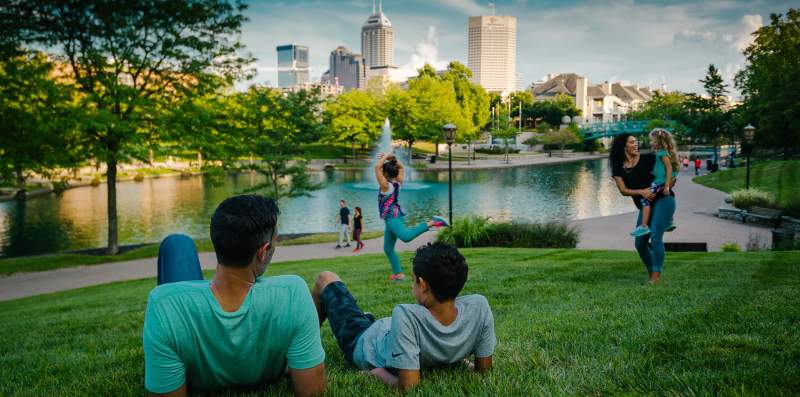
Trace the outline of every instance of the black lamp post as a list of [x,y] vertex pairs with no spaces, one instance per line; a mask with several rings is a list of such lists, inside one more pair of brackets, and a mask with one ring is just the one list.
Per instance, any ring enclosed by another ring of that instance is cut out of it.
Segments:
[[453,209],[452,190],[452,145],[455,139],[456,126],[451,123],[442,126],[445,139],[448,146],[448,166],[449,198],[449,222],[451,226],[453,223],[453,214],[452,207]]
[[746,145],[746,175],[745,188],[749,190],[750,180],[750,156],[752,149],[752,143],[755,130],[756,128],[749,124],[743,128],[745,137]]

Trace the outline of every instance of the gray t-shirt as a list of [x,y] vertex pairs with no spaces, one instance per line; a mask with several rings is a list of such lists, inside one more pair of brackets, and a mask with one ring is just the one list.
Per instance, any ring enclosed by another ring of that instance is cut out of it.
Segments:
[[383,318],[372,324],[359,338],[354,351],[354,362],[360,369],[381,368],[392,368],[410,370],[455,364],[473,353],[476,357],[488,357],[493,355],[496,342],[493,316],[487,300],[484,296],[475,294],[455,298],[455,304],[458,311],[455,321],[447,326],[442,325],[425,307],[418,304],[402,304],[395,307],[391,317]]

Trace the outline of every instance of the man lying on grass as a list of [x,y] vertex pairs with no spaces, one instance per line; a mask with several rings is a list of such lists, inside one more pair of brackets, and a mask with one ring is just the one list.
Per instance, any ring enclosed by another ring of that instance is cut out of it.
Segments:
[[275,250],[278,210],[274,200],[255,195],[229,197],[217,207],[211,221],[210,233],[218,264],[212,281],[203,281],[200,265],[194,242],[186,235],[173,235],[166,237],[159,248],[158,267],[158,286],[149,294],[144,323],[145,386],[151,395],[184,396],[187,390],[201,392],[224,389],[258,387],[282,375],[288,367],[296,396],[304,396],[325,392],[324,351],[322,347],[315,308],[306,282],[298,276],[259,277],[265,272]]
[[490,369],[496,341],[492,312],[485,297],[477,294],[457,297],[466,282],[468,269],[465,259],[454,246],[442,243],[433,243],[418,249],[413,260],[412,293],[417,303],[396,305],[391,316],[376,321],[370,313],[363,312],[338,276],[331,272],[324,272],[319,275],[312,293],[321,324],[327,318],[347,361],[361,369],[371,372],[387,385],[407,390],[418,384],[420,379],[420,369],[458,364],[471,355],[475,356],[474,370],[481,372]]

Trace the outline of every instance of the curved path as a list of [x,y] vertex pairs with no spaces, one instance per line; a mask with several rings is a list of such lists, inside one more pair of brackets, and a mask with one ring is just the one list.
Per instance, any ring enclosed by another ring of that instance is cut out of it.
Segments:
[[[718,250],[721,244],[732,241],[744,248],[748,246],[748,242],[758,240],[763,247],[770,247],[769,229],[716,218],[713,214],[723,201],[725,193],[698,185],[691,181],[691,175],[682,170],[676,191],[678,199],[675,219],[679,229],[666,235],[664,240],[674,242],[707,242],[710,250]],[[74,267],[34,273],[20,273],[0,278],[0,301],[119,281],[156,277],[155,257],[136,260],[97,265]],[[580,220],[571,222],[582,231],[578,248],[633,250],[633,239],[627,235],[634,226],[636,214],[631,202],[632,213]],[[366,248],[358,255],[347,249],[334,250],[332,243],[277,247],[273,262],[314,259],[359,255],[363,253],[382,253],[382,239],[366,240]],[[434,239],[436,232],[429,232],[409,244],[398,242],[398,250],[403,251],[411,250]],[[216,265],[214,253],[200,253],[201,266],[205,269],[213,269]]]

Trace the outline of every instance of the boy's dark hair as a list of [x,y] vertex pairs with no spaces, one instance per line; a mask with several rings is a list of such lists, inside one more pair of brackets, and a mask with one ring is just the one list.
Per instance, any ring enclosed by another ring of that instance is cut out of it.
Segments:
[[399,169],[396,157],[385,161],[382,166],[382,171],[387,178],[396,178],[399,173]]
[[435,298],[441,302],[456,298],[466,282],[468,273],[468,266],[465,259],[453,245],[440,242],[434,242],[418,248],[412,261],[414,274],[426,280],[430,286]]
[[210,232],[211,239],[215,250],[218,263],[234,267],[245,267],[250,264],[259,247],[272,239],[275,233],[279,209],[273,199],[254,194],[234,196],[223,201],[216,209],[211,219]]

